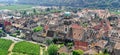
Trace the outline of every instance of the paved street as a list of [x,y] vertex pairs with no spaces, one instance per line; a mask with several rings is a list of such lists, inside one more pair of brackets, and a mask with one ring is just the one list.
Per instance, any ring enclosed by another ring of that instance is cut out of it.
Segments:
[[7,33],[7,37],[2,37],[0,38],[11,40],[15,42],[23,41],[23,40],[15,37],[9,36]]

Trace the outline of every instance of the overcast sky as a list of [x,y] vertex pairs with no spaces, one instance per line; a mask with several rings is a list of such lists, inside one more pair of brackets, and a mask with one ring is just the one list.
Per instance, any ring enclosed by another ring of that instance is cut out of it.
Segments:
[[1,1],[18,1],[16,0],[0,0]]

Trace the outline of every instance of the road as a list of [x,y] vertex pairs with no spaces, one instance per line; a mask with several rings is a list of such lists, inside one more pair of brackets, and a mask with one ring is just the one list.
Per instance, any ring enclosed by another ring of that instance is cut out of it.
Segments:
[[8,33],[6,37],[2,37],[0,38],[11,40],[15,42],[19,42],[24,40],[14,37],[10,36],[9,37]]

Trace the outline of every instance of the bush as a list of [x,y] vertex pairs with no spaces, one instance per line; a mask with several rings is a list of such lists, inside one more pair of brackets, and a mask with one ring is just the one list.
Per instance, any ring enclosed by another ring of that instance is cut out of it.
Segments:
[[81,50],[74,50],[72,54],[75,55],[83,55],[85,53]]
[[50,39],[47,39],[46,42],[46,44],[50,45],[51,44],[54,42]]
[[10,34],[10,36],[16,37],[17,35],[15,32],[14,34]]

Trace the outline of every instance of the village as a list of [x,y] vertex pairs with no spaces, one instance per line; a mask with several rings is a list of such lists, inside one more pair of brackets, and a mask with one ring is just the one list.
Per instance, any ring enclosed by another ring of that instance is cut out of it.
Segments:
[[[0,37],[4,39],[11,39],[14,41],[19,41],[19,39],[27,41],[33,41],[31,42],[41,43],[46,46],[48,47],[52,44],[60,45],[61,47],[58,49],[57,54],[58,55],[65,53],[67,55],[73,55],[75,54],[71,54],[76,50],[80,50],[84,52],[83,55],[95,55],[100,53],[104,53],[101,55],[119,55],[120,53],[120,15],[112,14],[108,11],[110,10],[94,9],[96,10],[90,9],[82,9],[81,11],[73,12],[69,11],[71,12],[63,11],[65,12],[56,12],[45,14],[40,15],[34,14],[30,14],[30,12],[24,12],[22,13],[9,10],[0,10]],[[38,12],[34,10],[34,13]],[[16,39],[12,39],[13,36]],[[30,15],[25,15],[28,14]],[[7,37],[10,36],[12,37]],[[46,9],[45,7],[44,9]],[[55,7],[54,9],[56,9]],[[43,55],[42,53],[41,55]]]

